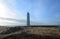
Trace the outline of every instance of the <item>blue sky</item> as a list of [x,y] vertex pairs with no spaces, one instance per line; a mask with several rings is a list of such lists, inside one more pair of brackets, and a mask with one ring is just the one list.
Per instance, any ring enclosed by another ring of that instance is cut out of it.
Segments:
[[[0,19],[0,25],[26,25],[26,17],[27,15],[26,15],[28,11],[30,13],[30,20],[31,20],[31,24],[33,24],[33,25],[36,24],[36,25],[60,25],[60,18],[59,17],[60,17],[60,0],[0,0],[0,17],[1,19]],[[16,21],[16,20],[20,20],[21,22]],[[9,18],[10,20],[6,19]],[[3,17],[4,19],[2,19]],[[15,19],[13,20],[13,19]],[[1,17],[2,17],[2,18]],[[10,18],[11,18],[11,19]],[[11,19],[12,19],[12,20]],[[15,20],[15,21],[14,20]],[[24,21],[23,21],[24,20]]]

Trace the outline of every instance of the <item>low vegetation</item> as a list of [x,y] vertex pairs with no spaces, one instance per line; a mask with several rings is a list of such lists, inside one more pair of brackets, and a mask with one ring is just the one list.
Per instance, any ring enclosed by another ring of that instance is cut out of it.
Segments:
[[3,39],[60,39],[60,27],[10,27],[10,28],[5,31],[4,30],[1,34],[0,32],[0,38]]

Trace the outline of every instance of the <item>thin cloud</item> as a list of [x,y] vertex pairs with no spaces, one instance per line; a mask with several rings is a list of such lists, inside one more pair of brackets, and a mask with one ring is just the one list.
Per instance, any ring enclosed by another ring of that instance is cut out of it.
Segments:
[[58,13],[56,13],[55,16],[56,19],[60,20],[60,12]]
[[[16,14],[12,11],[11,11],[6,4],[5,6],[3,1],[5,0],[0,0],[0,17],[4,17],[1,19],[5,18],[16,18]],[[9,22],[13,23],[11,24],[12,26],[14,22],[15,23],[17,22],[11,21],[13,22],[9,21],[6,20],[8,19],[4,20],[0,20],[0,25],[6,25],[4,24],[9,25],[11,23]],[[10,20],[11,20],[12,19],[10,19]]]
[[[4,2],[7,7],[8,5],[8,8],[12,11],[15,16],[13,16],[17,19],[25,19],[26,16],[22,16],[25,15],[21,12],[22,11],[17,9],[18,7],[18,2],[17,1],[19,0],[5,0],[5,2]],[[20,8],[20,7],[19,6],[19,8]]]
[[14,18],[15,16],[14,12],[10,11],[9,8],[6,7],[8,6],[4,6],[1,2],[0,4],[0,17],[10,18]]
[[[40,19],[40,15],[42,17],[42,16],[44,17],[43,15],[46,15],[46,12],[44,10],[47,10],[42,8],[46,8],[46,6],[43,3],[40,3],[44,1],[40,1],[39,3],[36,3],[36,1],[34,3],[33,2],[30,2],[34,4],[30,4],[31,5],[27,4],[28,2],[26,3],[26,1],[23,0],[22,1],[20,0],[22,4],[21,5],[20,4],[18,5],[18,3],[17,0],[0,0],[0,25],[26,25],[26,21],[25,18],[26,16],[24,16],[25,12],[22,9],[26,10],[25,9],[28,10],[29,8],[32,8],[30,9],[33,12],[33,16],[31,16],[33,20],[31,20],[31,25],[59,25],[60,24],[60,21],[57,21],[55,20],[54,22],[53,20],[40,20],[38,21],[38,20],[35,20],[33,19],[34,17],[35,19]],[[53,11],[53,10],[51,10],[53,8],[53,9],[56,8],[56,5],[53,4],[52,6],[50,6],[51,8],[50,8],[50,11],[48,10],[51,13],[51,11]],[[24,5],[29,5],[28,8],[25,6]],[[21,11],[16,8],[19,8],[20,9],[22,7]],[[59,14],[56,15],[57,17],[59,17]],[[23,5],[24,7],[22,7]],[[23,14],[22,12],[24,12]],[[24,19],[23,21],[22,19]],[[37,5],[37,4],[39,4]],[[33,17],[33,16],[35,16]],[[1,18],[1,17],[3,17]],[[14,18],[12,19],[12,18]],[[38,2],[38,1],[37,1]],[[20,5],[20,6],[19,6]],[[22,5],[22,6],[21,5]],[[19,7],[18,6],[19,6]],[[20,7],[21,6],[21,7]],[[55,7],[54,7],[55,6]],[[53,7],[54,7],[54,8]],[[44,12],[43,12],[44,11]],[[32,14],[32,13],[31,13]],[[48,14],[47,14],[48,15]],[[17,19],[17,20],[16,20]]]
[[60,20],[35,20],[30,22],[32,23],[30,24],[35,25],[60,25]]

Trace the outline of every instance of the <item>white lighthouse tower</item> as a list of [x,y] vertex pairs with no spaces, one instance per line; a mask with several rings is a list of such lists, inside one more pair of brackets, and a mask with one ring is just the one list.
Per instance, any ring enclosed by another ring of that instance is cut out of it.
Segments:
[[30,26],[30,15],[28,11],[27,14],[27,26]]

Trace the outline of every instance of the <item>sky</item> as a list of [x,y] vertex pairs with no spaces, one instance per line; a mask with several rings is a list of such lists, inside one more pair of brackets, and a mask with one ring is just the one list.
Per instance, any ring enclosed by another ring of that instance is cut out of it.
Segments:
[[30,24],[33,25],[60,25],[60,17],[59,19],[60,15],[60,0],[0,0],[0,25],[5,26],[9,26],[22,25],[26,25],[26,22],[27,12],[31,13],[30,14],[30,22],[31,20]]

